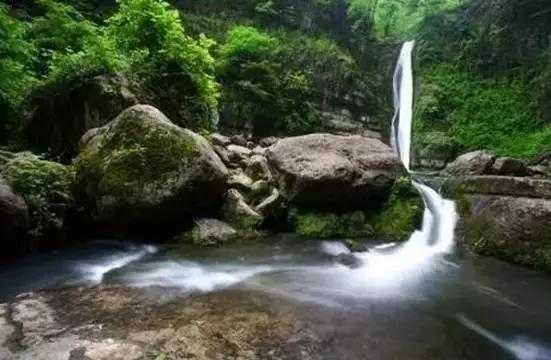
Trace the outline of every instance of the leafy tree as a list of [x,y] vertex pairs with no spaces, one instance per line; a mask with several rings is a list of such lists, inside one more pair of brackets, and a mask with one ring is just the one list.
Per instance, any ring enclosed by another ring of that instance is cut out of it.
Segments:
[[34,46],[27,38],[28,28],[28,24],[20,21],[10,16],[8,7],[4,4],[0,4],[0,112],[0,141],[5,141],[7,136],[17,125],[16,115],[16,110],[24,100],[26,96],[37,81],[32,71],[32,67],[35,59],[36,53]]
[[185,33],[178,11],[171,8],[169,4],[161,0],[121,0],[118,12],[108,20],[108,36],[114,39],[118,50],[132,61],[132,66],[135,71],[142,72],[181,72],[188,76],[197,88],[199,96],[210,106],[215,106],[218,88],[214,78],[214,60],[208,51],[215,43],[202,35],[198,40],[194,40]]
[[229,31],[227,40],[220,50],[221,57],[219,70],[222,82],[224,86],[223,99],[224,106],[234,117],[242,122],[240,126],[250,126],[256,135],[262,136],[283,131],[294,133],[299,133],[312,130],[315,117],[313,106],[309,100],[310,92],[310,85],[302,72],[288,69],[288,64],[282,64],[280,59],[281,51],[281,44],[275,37],[259,31],[255,27],[238,26]]
[[81,51],[89,38],[95,36],[99,30],[95,24],[87,20],[77,11],[69,5],[53,0],[41,0],[37,3],[44,9],[44,14],[34,19],[31,26],[30,35],[39,51],[39,57],[38,70],[39,74],[43,75],[47,73],[50,61],[56,53],[68,54]]

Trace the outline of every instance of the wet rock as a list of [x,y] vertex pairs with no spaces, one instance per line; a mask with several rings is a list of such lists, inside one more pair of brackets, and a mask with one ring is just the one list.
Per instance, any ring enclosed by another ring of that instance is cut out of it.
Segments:
[[194,221],[195,226],[194,227],[189,235],[192,242],[199,245],[213,245],[228,242],[234,240],[238,234],[236,230],[228,224],[218,219],[209,219],[206,218],[202,219],[198,219]]
[[230,161],[229,157],[229,153],[227,149],[223,147],[218,145],[214,145],[213,148],[216,153],[227,167],[235,167],[235,164]]
[[[228,292],[177,298],[167,303],[158,301],[159,293],[164,294],[157,288],[135,289],[102,286],[98,287],[56,291],[49,293],[31,293],[18,297],[8,304],[0,305],[0,339],[12,338],[22,344],[11,348],[6,342],[0,343],[0,356],[7,360],[57,360],[61,359],[80,360],[125,360],[152,359],[160,353],[171,359],[191,358],[200,360],[225,359],[256,360],[273,358],[273,354],[284,353],[287,359],[309,358],[313,352],[312,345],[317,336],[314,332],[309,337],[304,336],[308,331],[295,315],[286,311],[262,309],[250,295],[237,292]],[[9,313],[13,313],[18,317],[12,320]],[[155,296],[156,300],[149,298],[149,292]],[[15,329],[12,323],[19,325],[19,330]],[[294,346],[299,340],[303,346]],[[322,359],[317,355],[312,359]]]
[[251,198],[253,199],[257,199],[262,197],[270,193],[270,186],[268,182],[264,180],[257,180],[252,184],[251,189]]
[[226,136],[216,133],[210,135],[210,139],[211,139],[213,145],[223,146],[223,147],[227,146],[232,143],[231,142],[230,138]]
[[283,195],[293,204],[334,210],[338,208],[345,209],[376,208],[388,199],[394,180],[404,174],[405,170],[399,160],[388,146],[376,139],[357,136],[340,136],[328,134],[311,134],[303,136],[282,139],[268,149],[267,156],[269,165]]
[[0,237],[2,240],[3,249],[1,253],[0,258],[7,258],[21,253],[25,251],[26,245],[27,232],[29,229],[29,211],[24,199],[20,196],[14,193],[10,186],[6,183],[4,179],[0,177]]
[[251,155],[251,150],[245,147],[237,145],[232,144],[227,147],[228,153],[228,158],[233,162],[239,163],[243,161],[248,159]]
[[274,137],[266,137],[259,140],[259,145],[264,148],[269,147],[275,144],[279,139],[280,138]]
[[72,170],[64,165],[54,162],[44,160],[35,155],[29,153],[13,158],[1,171],[2,175],[16,193],[22,197],[28,205],[30,218],[29,229],[29,250],[47,250],[64,245],[67,243],[65,222],[69,212],[74,206],[70,188],[73,178]]
[[452,177],[445,181],[442,188],[444,194],[457,200],[458,207],[461,217],[460,232],[464,233],[464,242],[472,251],[485,255],[494,256],[509,261],[544,269],[551,270],[551,242],[549,236],[551,229],[551,180],[521,177],[497,176],[474,176]]
[[237,169],[239,170],[232,171],[228,179],[228,186],[237,189],[242,192],[247,193],[251,191],[253,183],[253,180],[242,171],[243,170]]
[[351,268],[358,268],[362,266],[363,265],[363,261],[355,255],[352,253],[341,253],[335,257],[335,260],[340,263]]
[[231,189],[227,192],[225,201],[222,210],[222,217],[232,225],[239,229],[250,229],[258,227],[263,222],[263,216],[249,206],[245,201],[244,197],[235,189]]
[[161,223],[166,225],[181,223],[182,218],[198,212],[214,208],[222,198],[225,191],[228,173],[227,169],[206,140],[201,136],[189,130],[180,128],[169,121],[159,110],[147,105],[136,105],[126,110],[99,131],[81,151],[74,163],[76,174],[74,189],[79,200],[94,216],[95,220],[120,227],[126,226],[131,223],[144,227]]
[[246,169],[246,173],[252,178],[256,180],[265,180],[269,182],[273,180],[271,172],[268,163],[267,159],[263,156],[259,155],[253,155],[250,159],[249,163]]
[[497,195],[517,197],[521,197],[542,198],[551,199],[551,180],[522,177],[498,176],[472,176],[450,177],[443,183],[442,188],[443,193],[450,196],[460,196],[464,194],[478,194]]
[[479,150],[460,155],[457,159],[447,165],[444,172],[449,175],[477,175],[490,174],[492,171],[492,166],[496,158],[489,152],[485,150]]
[[551,199],[503,196],[479,194],[464,195],[461,205],[461,213],[463,221],[464,241],[474,251],[480,254],[494,256],[506,260],[547,270],[551,270],[551,239],[549,235],[551,231]]
[[267,149],[260,146],[257,146],[252,149],[252,155],[254,156],[256,155],[265,156]]
[[496,159],[492,167],[493,173],[498,175],[509,176],[528,176],[532,174],[530,170],[523,161],[516,159],[508,157],[502,157]]
[[282,199],[279,192],[276,188],[273,188],[271,194],[260,202],[255,208],[259,212],[263,214],[264,216],[268,216],[281,207]]
[[246,147],[248,142],[247,138],[242,134],[235,134],[237,135],[233,135],[230,137],[231,143],[239,146]]

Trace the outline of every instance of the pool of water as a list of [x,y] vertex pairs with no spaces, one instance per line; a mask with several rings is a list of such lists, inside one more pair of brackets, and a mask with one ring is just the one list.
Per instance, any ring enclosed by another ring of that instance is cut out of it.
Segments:
[[238,291],[259,299],[262,306],[293,312],[312,328],[322,340],[320,347],[329,359],[551,359],[551,278],[545,274],[500,262],[496,260],[465,255],[437,255],[424,259],[414,252],[403,251],[397,256],[396,245],[367,242],[370,252],[352,255],[356,262],[343,261],[344,246],[338,242],[302,241],[286,234],[259,242],[241,243],[218,248],[201,248],[185,245],[165,245],[157,246],[107,241],[97,241],[54,253],[31,257],[1,268],[0,300],[4,301],[21,292],[45,289],[103,284],[120,284],[138,288],[153,289],[163,301],[198,293]]

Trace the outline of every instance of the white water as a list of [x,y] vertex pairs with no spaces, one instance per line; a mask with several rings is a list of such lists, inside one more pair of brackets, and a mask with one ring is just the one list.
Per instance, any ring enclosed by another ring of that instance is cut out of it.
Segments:
[[[425,204],[425,209],[421,231],[415,232],[404,248],[415,248],[418,252],[437,253],[447,253],[452,251],[454,243],[454,230],[458,218],[453,201],[444,199],[435,191],[429,187],[413,180],[414,185],[421,195]],[[415,41],[409,41],[403,44],[395,69],[393,82],[395,114],[392,121],[391,136],[391,143],[394,151],[400,158],[406,169],[410,170],[410,153],[411,149],[413,94],[412,53]]]
[[123,267],[131,263],[139,260],[147,256],[157,252],[157,248],[149,245],[143,245],[145,246],[140,246],[121,252],[101,258],[93,260],[89,262],[80,263],[76,265],[76,269],[81,275],[83,280],[94,284],[98,284],[102,282],[106,274],[112,271]]
[[537,343],[523,336],[517,336],[510,340],[504,339],[484,328],[464,315],[461,314],[457,316],[460,323],[471,330],[490,341],[511,353],[517,360],[546,360],[551,359],[551,350],[547,347]]
[[411,136],[412,124],[413,92],[413,80],[411,55],[415,42],[409,41],[403,44],[396,66],[393,79],[394,103],[395,113],[392,121],[391,134],[391,145],[395,153],[399,155],[405,167],[409,172],[410,162]]

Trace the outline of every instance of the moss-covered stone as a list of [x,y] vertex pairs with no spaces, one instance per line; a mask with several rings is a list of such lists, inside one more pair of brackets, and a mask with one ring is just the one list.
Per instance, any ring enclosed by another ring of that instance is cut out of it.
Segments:
[[373,227],[377,234],[395,240],[407,240],[412,232],[417,228],[421,221],[424,208],[423,202],[419,194],[412,184],[408,177],[401,177],[395,183],[390,198],[380,213],[376,215],[372,221]]
[[247,205],[243,196],[235,189],[231,189],[226,193],[226,198],[221,210],[221,215],[223,219],[227,221],[236,228],[244,230],[253,229],[259,227],[263,220],[263,216],[259,213]]
[[[58,241],[64,224],[65,213],[71,202],[70,187],[73,177],[73,173],[71,168],[58,163],[44,160],[35,155],[27,154],[16,157],[8,162],[2,170],[1,174],[16,193],[23,197],[30,209],[31,233],[34,238],[40,239],[47,234],[57,238],[49,240]],[[49,244],[39,244],[39,247],[47,248]]]
[[359,212],[347,213],[339,215],[331,213],[309,212],[299,212],[296,218],[296,222],[295,230],[301,236],[320,239],[326,239],[336,237],[346,237],[353,238],[369,236],[373,234],[373,229],[367,221],[364,213]]
[[93,133],[84,137],[81,152],[74,162],[76,173],[74,190],[80,200],[87,206],[102,220],[128,219],[135,220],[147,220],[152,215],[161,217],[174,218],[182,212],[186,213],[194,209],[200,209],[213,204],[223,195],[227,170],[216,155],[207,141],[201,136],[173,124],[158,110],[150,106],[136,105],[126,110],[103,128],[93,130]]

